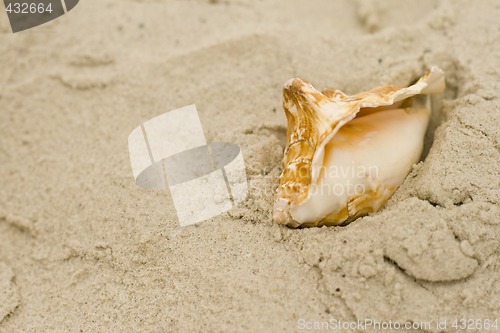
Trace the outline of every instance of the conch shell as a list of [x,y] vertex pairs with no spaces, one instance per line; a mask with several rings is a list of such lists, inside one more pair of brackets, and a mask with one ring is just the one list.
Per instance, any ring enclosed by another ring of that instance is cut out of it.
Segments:
[[430,71],[409,87],[385,86],[350,96],[334,88],[319,92],[309,82],[299,79],[292,79],[285,83],[283,91],[284,100],[283,105],[288,124],[286,149],[282,165],[283,169],[275,195],[273,218],[275,222],[293,227],[301,227],[345,224],[363,215],[380,210],[404,180],[414,164],[418,162],[422,153],[424,137],[431,115],[431,103],[428,95],[442,93],[445,87],[443,71],[433,66]]

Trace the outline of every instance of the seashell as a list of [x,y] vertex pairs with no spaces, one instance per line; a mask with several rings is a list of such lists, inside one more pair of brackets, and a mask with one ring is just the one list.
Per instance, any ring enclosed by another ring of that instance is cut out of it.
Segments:
[[283,90],[283,106],[288,123],[287,144],[282,165],[283,169],[275,195],[273,218],[275,222],[293,227],[301,227],[346,224],[361,216],[380,210],[408,175],[413,165],[419,161],[422,152],[424,138],[431,114],[431,102],[428,95],[442,93],[445,87],[443,70],[433,66],[430,71],[409,87],[385,86],[350,96],[335,89],[326,89],[321,93],[306,81],[295,78],[285,83]]

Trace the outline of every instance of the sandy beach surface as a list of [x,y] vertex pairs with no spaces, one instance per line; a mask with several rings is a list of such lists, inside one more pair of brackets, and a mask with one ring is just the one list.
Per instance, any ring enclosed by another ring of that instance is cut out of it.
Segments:
[[[216,0],[140,1],[85,0],[64,16],[36,28],[13,34],[3,7],[0,18],[0,332],[286,332],[319,331],[317,324],[336,332],[376,332],[374,327],[333,328],[333,323],[371,320],[383,323],[416,323],[420,328],[400,329],[393,332],[465,332],[455,320],[470,319],[468,328],[484,332],[500,332],[500,100],[500,4],[496,1],[382,1]],[[359,219],[345,227],[292,229],[272,223],[273,190],[276,186],[286,139],[286,121],[281,105],[282,84],[292,77],[302,77],[320,89],[334,87],[351,94],[381,85],[411,83],[434,64],[445,70],[447,86],[440,115],[433,118],[425,160],[414,166],[409,176],[381,212]],[[180,227],[170,192],[138,188],[132,176],[127,143],[128,134],[143,122],[165,112],[196,103],[207,140],[231,142],[241,146],[250,189],[246,201],[224,214],[193,226]]]

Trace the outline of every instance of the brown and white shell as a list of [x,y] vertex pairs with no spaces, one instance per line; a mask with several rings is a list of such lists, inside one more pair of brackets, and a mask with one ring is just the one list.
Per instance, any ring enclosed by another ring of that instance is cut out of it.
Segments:
[[428,95],[442,93],[445,87],[443,71],[436,67],[432,69],[414,84],[407,87],[387,86],[350,96],[335,89],[329,89],[319,92],[309,82],[299,79],[292,79],[285,83],[283,91],[283,106],[288,123],[287,144],[282,165],[283,169],[275,195],[273,219],[278,223],[294,227],[346,224],[360,216],[380,210],[404,180],[414,164],[418,162],[422,153],[424,137],[432,112]]

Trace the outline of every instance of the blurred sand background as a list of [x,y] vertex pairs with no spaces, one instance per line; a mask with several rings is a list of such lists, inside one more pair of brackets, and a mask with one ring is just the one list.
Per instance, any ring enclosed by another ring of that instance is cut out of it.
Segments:
[[[84,0],[68,14],[43,26],[12,35],[4,9],[0,13],[0,332],[299,332],[298,320],[316,321],[370,319],[382,321],[417,322],[461,318],[500,319],[500,185],[500,103],[498,97],[500,89],[500,4],[496,1],[340,1],[186,0],[180,1]],[[350,94],[384,84],[409,84],[434,64],[445,70],[448,84],[440,119],[436,119],[434,141],[426,160],[418,164],[383,211],[345,226],[295,230],[271,223],[272,191],[277,182],[285,139],[286,122],[281,106],[281,85],[291,77],[303,77],[320,89],[333,86]],[[157,115],[196,102],[208,141],[230,141],[242,146],[250,188],[248,201],[227,213],[192,227],[179,228],[172,200],[167,192],[141,189],[133,182],[126,139],[132,129]]]

